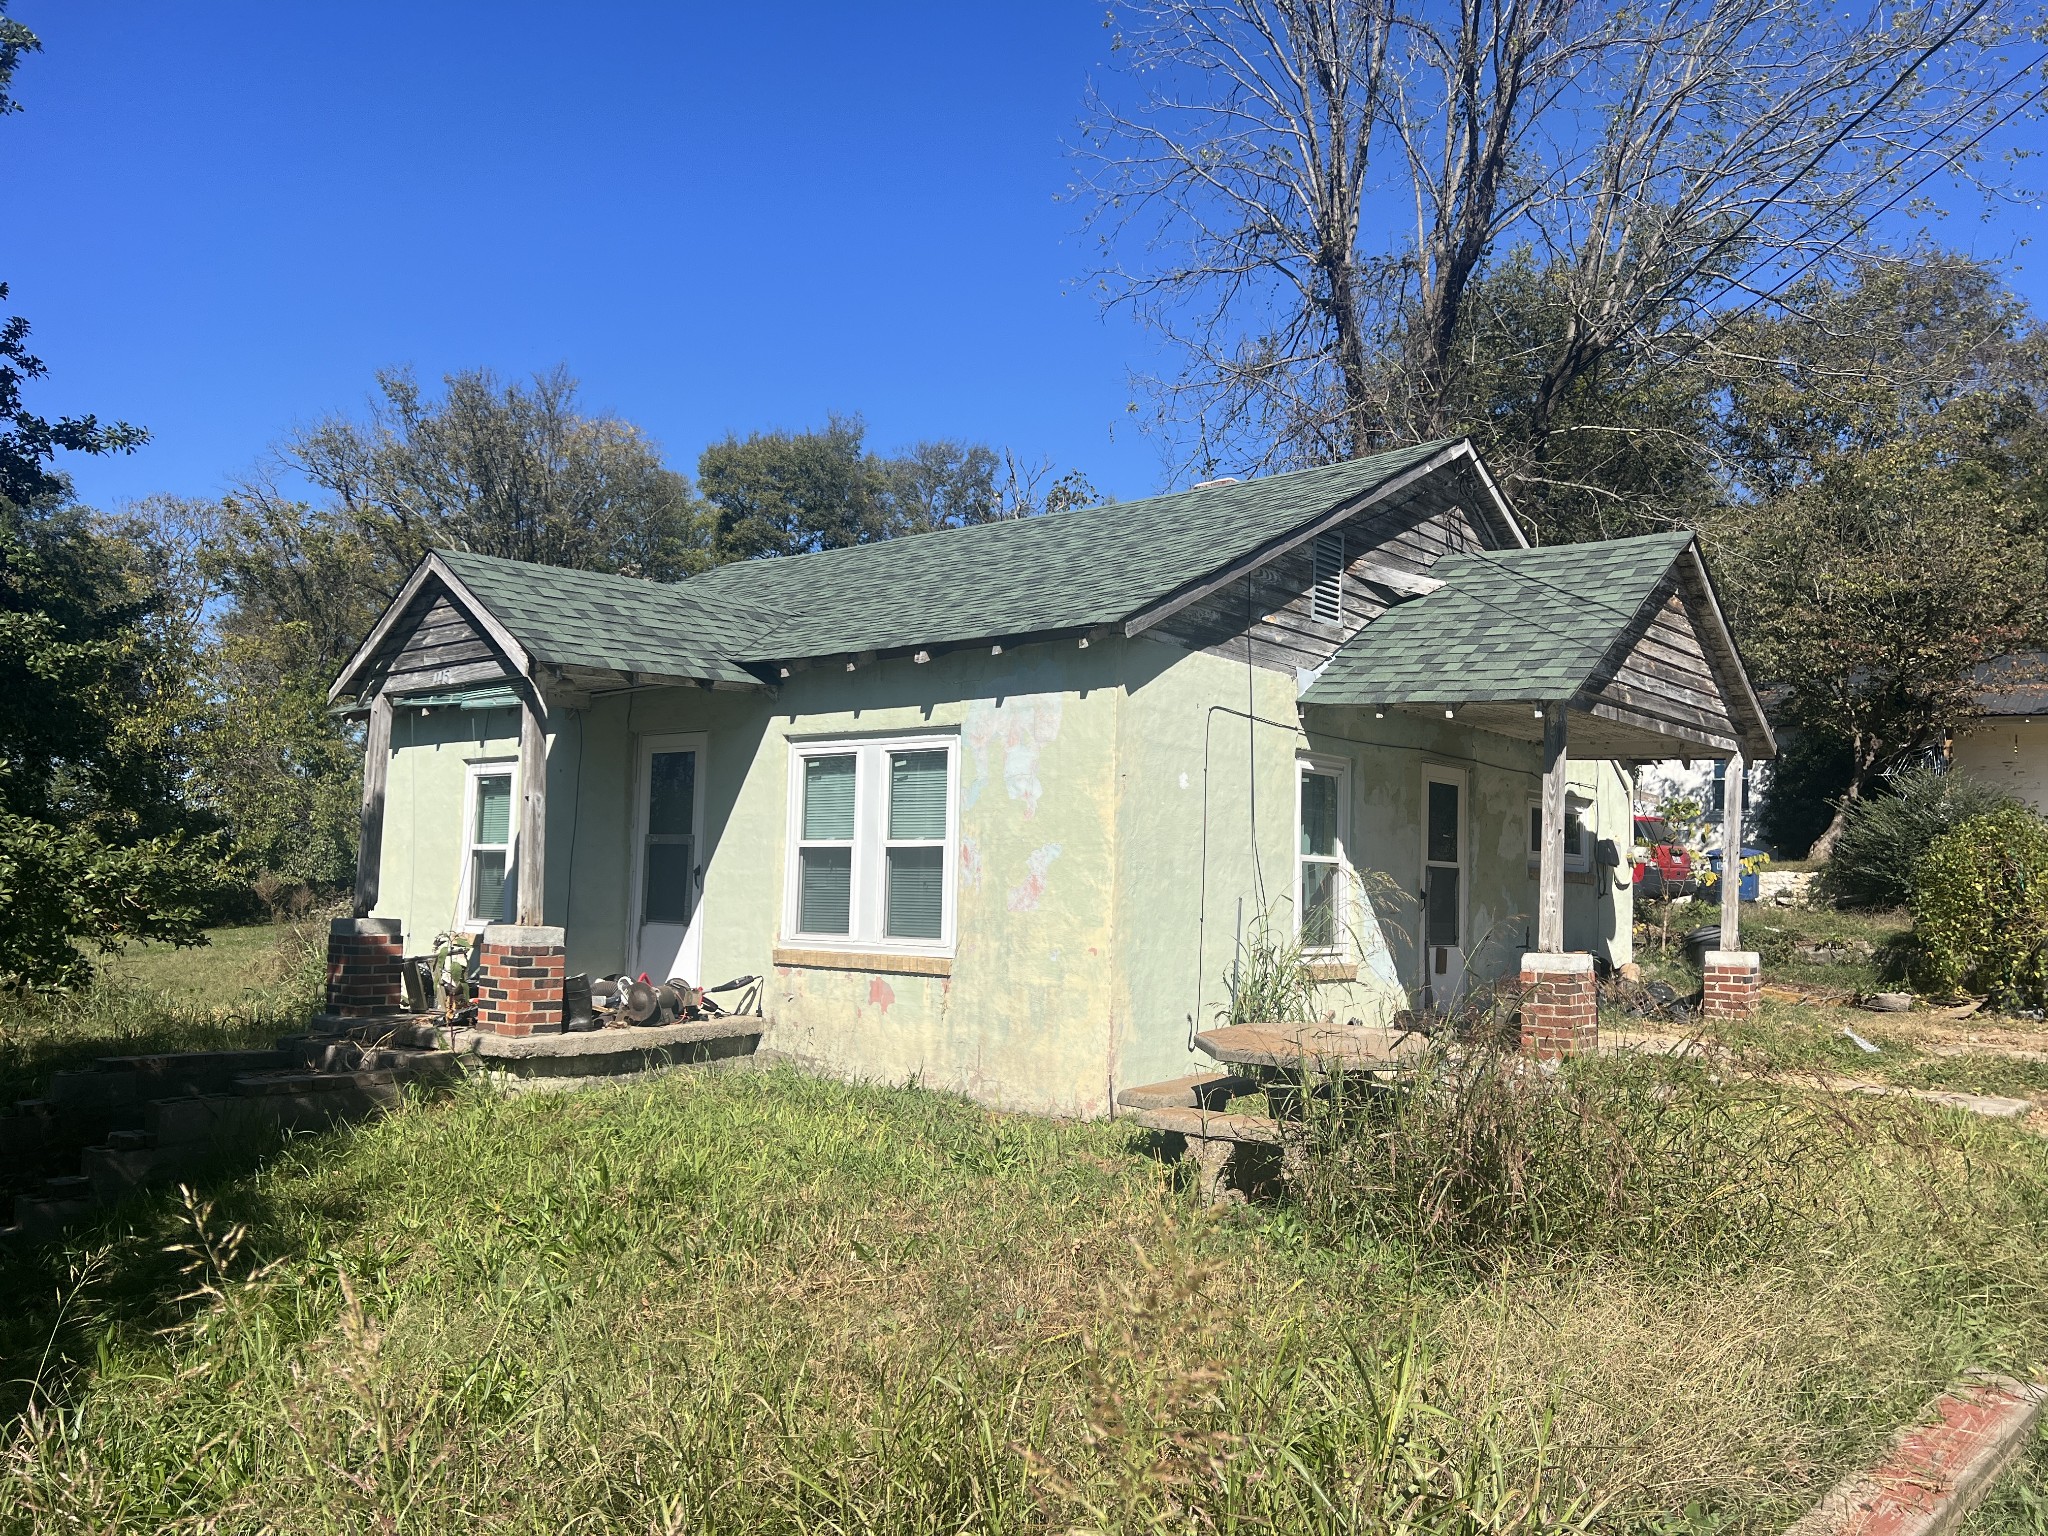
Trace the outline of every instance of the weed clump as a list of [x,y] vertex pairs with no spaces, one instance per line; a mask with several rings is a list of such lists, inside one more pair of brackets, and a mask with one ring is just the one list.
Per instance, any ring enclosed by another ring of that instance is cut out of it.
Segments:
[[1843,1113],[1757,1082],[1721,1080],[1696,1064],[1655,1057],[1577,1061],[1545,1069],[1494,1046],[1432,1056],[1412,1091],[1327,1100],[1309,1120],[1295,1184],[1306,1217],[1329,1234],[1356,1233],[1490,1266],[1518,1252],[1553,1257],[1615,1255],[1649,1262],[1723,1266],[1768,1260],[1797,1250],[1841,1217],[1842,1176],[1856,1149]]

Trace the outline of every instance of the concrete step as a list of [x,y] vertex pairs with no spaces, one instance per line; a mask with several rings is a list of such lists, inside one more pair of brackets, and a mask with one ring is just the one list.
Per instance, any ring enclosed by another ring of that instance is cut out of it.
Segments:
[[235,1078],[250,1073],[284,1068],[296,1064],[284,1051],[274,1048],[205,1052],[169,1053],[99,1058],[95,1071],[111,1078],[133,1073],[138,1096],[144,1100],[191,1093],[205,1094],[229,1091]]
[[152,1132],[139,1128],[117,1130],[111,1133],[105,1145],[116,1150],[133,1150],[152,1147],[157,1143]]

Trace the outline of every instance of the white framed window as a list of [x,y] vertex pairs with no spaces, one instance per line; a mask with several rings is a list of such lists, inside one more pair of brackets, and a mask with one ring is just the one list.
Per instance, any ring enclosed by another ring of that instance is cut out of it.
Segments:
[[1342,578],[1346,565],[1346,536],[1342,530],[1317,535],[1313,542],[1312,612],[1315,619],[1341,623],[1344,615]]
[[1305,757],[1298,760],[1296,906],[1298,935],[1305,951],[1321,954],[1341,954],[1347,946],[1348,882],[1344,853],[1348,838],[1348,765],[1339,760]]
[[472,761],[467,768],[463,818],[464,840],[458,906],[460,928],[471,929],[510,920],[514,893],[514,759]]
[[[1584,873],[1592,868],[1593,845],[1596,835],[1596,810],[1594,801],[1568,791],[1566,796],[1564,869],[1571,873]],[[1537,798],[1530,801],[1528,860],[1532,869],[1540,863],[1542,815],[1541,800]]]
[[923,735],[846,741],[792,743],[784,934],[804,946],[950,954],[955,943],[958,737]]

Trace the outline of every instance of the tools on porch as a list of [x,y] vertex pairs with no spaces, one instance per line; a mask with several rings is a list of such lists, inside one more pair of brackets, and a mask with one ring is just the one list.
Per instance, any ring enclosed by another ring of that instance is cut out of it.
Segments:
[[[644,972],[639,976],[596,977],[587,981],[592,1024],[579,1026],[572,1022],[570,1028],[650,1027],[753,1011],[758,1000],[758,977],[749,974],[708,989],[695,986],[680,977],[656,983]],[[739,1007],[727,1008],[711,995],[743,990]]]

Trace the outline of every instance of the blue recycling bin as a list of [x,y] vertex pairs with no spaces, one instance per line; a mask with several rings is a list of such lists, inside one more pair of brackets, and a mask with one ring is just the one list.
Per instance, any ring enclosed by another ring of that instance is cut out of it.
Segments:
[[[1756,902],[1760,897],[1760,878],[1757,872],[1742,873],[1738,888],[1738,900],[1746,902]],[[1718,878],[1722,865],[1722,852],[1718,849],[1708,851],[1707,857],[1711,868]],[[1765,850],[1746,846],[1743,851],[1745,859],[1763,855]]]

